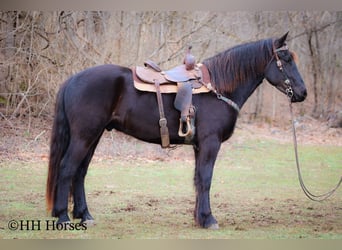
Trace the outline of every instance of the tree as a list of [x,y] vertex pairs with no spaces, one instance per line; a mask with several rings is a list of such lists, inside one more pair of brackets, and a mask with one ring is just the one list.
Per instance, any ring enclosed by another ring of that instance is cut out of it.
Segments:
[[[286,31],[290,31],[289,47],[300,55],[299,69],[307,85],[309,92],[308,100],[301,106],[300,113],[311,113],[315,117],[326,117],[330,114],[341,110],[342,97],[339,80],[342,76],[342,43],[340,42],[342,34],[342,12],[317,11],[227,12],[193,11],[182,12],[170,11],[118,11],[114,12],[98,11],[56,11],[50,12],[28,11],[13,11],[11,12],[0,12],[0,57],[3,61],[0,65],[0,115],[7,118],[39,116],[51,117],[56,93],[61,83],[69,76],[87,67],[105,63],[111,63],[129,66],[140,65],[147,59],[152,59],[165,69],[181,63],[186,48],[192,44],[192,51],[198,62],[230,47],[244,42],[283,35]],[[280,93],[264,83],[244,106],[242,113],[253,119],[262,117],[266,119],[276,119],[283,116],[287,100]]]

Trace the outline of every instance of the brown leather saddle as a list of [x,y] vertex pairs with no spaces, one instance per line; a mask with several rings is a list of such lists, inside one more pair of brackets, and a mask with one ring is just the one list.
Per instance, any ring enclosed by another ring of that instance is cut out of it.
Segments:
[[197,64],[192,70],[186,70],[186,65],[184,64],[175,67],[171,69],[166,71],[162,71],[157,64],[152,61],[147,60],[144,64],[146,66],[136,66],[133,71],[135,76],[134,79],[134,85],[136,89],[143,91],[156,92],[156,89],[154,85],[155,81],[159,81],[161,93],[177,93],[179,89],[177,85],[180,83],[185,82],[191,84],[192,90],[192,94],[196,94],[209,92],[210,90],[204,85],[200,82],[210,83],[210,79],[209,74],[205,66],[201,64]]
[[192,104],[192,94],[205,93],[210,91],[206,86],[210,81],[209,73],[206,67],[201,64],[194,64],[192,59],[190,64],[186,64],[186,59],[184,63],[169,70],[163,71],[157,64],[149,60],[144,63],[144,66],[136,66],[133,70],[135,88],[141,91],[156,92],[160,116],[159,122],[161,137],[161,143],[163,148],[170,146],[167,124],[167,121],[165,117],[162,99],[162,94],[172,93],[176,93],[174,104],[174,107],[181,112],[180,125],[178,135],[185,138],[185,143],[191,143],[192,140],[195,134],[195,108]]

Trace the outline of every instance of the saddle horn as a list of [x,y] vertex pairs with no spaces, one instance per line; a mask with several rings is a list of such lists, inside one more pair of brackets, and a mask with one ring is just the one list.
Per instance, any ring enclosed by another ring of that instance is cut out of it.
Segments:
[[189,46],[186,52],[185,58],[184,59],[184,63],[187,71],[188,70],[193,70],[195,66],[195,58],[191,53],[192,46]]

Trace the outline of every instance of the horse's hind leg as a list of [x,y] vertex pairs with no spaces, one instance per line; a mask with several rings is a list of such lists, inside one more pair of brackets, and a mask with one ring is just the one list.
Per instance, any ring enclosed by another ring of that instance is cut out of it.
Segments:
[[86,157],[82,162],[77,171],[73,179],[73,198],[74,202],[73,217],[81,219],[81,223],[86,223],[91,224],[95,223],[93,218],[89,212],[86,201],[86,197],[85,193],[84,182],[88,167],[93,155],[100,138],[100,136],[94,144],[93,144],[88,153]]
[[75,175],[78,168],[84,160],[89,152],[89,148],[84,141],[77,140],[71,140],[69,146],[61,162],[56,191],[55,200],[53,211],[53,216],[58,217],[57,223],[64,223],[70,221],[68,214],[68,199],[70,191],[72,181]]

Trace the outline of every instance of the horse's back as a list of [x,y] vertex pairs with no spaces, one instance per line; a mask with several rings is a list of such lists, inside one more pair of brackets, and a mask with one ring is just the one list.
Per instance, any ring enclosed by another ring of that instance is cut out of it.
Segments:
[[77,73],[69,78],[69,84],[77,86],[78,88],[85,87],[90,87],[93,85],[99,88],[103,84],[107,85],[123,77],[127,77],[132,74],[131,69],[122,66],[111,64],[100,65],[91,67]]

